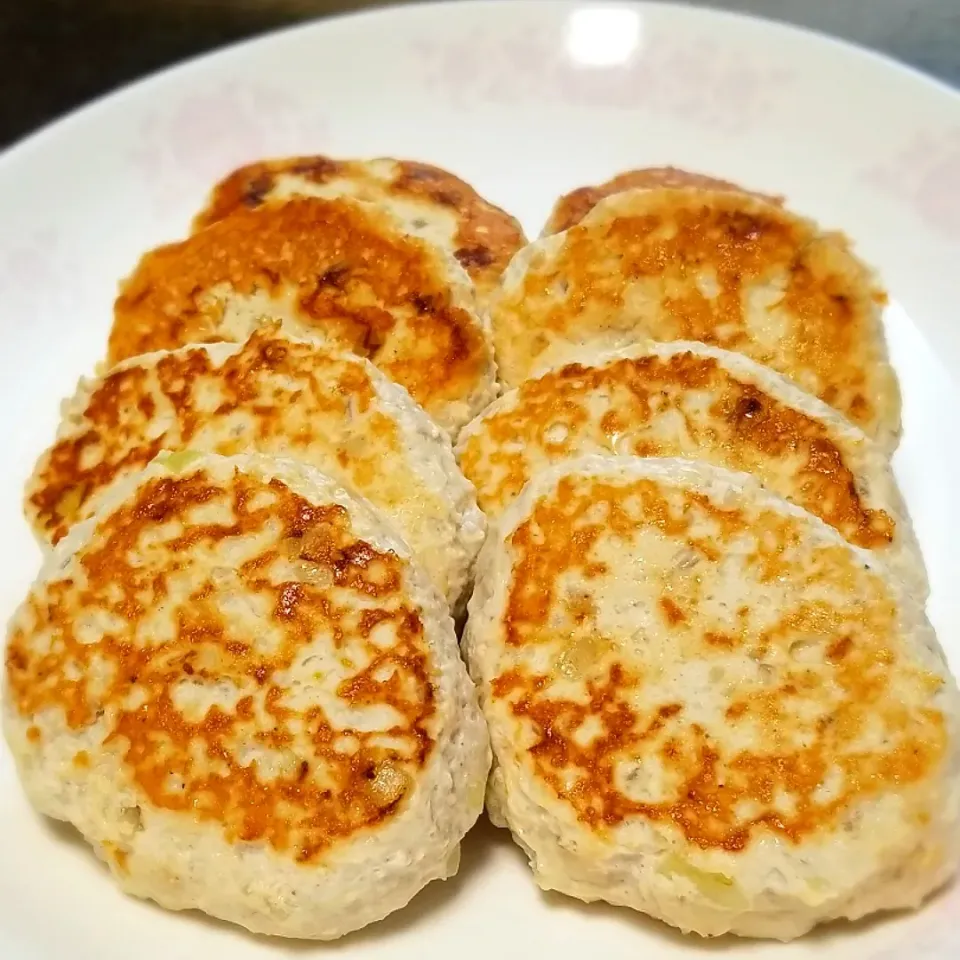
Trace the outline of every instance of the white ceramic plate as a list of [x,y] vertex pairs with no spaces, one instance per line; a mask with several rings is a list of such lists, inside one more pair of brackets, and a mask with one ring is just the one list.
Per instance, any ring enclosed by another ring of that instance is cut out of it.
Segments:
[[[930,614],[956,669],[960,667],[960,521],[957,381],[960,370],[960,95],[884,59],[817,36],[757,21],[680,7],[528,2],[462,3],[381,11],[280,33],[177,68],[83,110],[0,157],[0,307],[4,332],[0,363],[0,405],[4,454],[0,491],[0,608],[9,613],[34,575],[39,555],[20,513],[21,484],[56,423],[58,401],[102,357],[116,285],[146,247],[181,236],[213,181],[235,165],[267,155],[314,152],[420,158],[451,168],[519,217],[535,236],[556,194],[633,166],[671,163],[786,195],[793,207],[850,233],[865,258],[879,267],[892,293],[887,330],[905,396],[905,435],[896,463],[931,571]],[[197,915],[173,915],[121,896],[88,850],[67,832],[33,817],[19,790],[9,756],[0,751],[0,956],[6,960],[247,960],[324,951],[357,960],[552,956],[675,958],[722,952],[738,957],[882,960],[960,957],[960,884],[942,894],[916,915],[832,928],[789,946],[728,941],[706,944],[626,912],[540,895],[507,835],[482,827],[468,838],[460,876],[425,891],[406,911],[335,946],[294,945],[254,937]]]

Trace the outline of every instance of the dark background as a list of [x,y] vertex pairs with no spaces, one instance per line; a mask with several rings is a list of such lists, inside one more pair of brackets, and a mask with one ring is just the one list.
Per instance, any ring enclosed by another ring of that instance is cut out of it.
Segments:
[[[383,0],[0,0],[0,148],[44,123],[109,90],[189,56],[277,27],[326,15],[381,5]],[[952,83],[960,86],[960,0],[709,0],[700,4],[748,11],[809,26],[883,51]]]

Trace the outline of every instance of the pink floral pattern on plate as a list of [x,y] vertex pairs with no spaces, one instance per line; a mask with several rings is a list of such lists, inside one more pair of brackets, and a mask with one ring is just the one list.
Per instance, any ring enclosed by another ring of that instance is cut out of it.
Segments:
[[25,236],[18,236],[16,242],[0,246],[0,288],[3,292],[5,313],[11,317],[17,314],[19,322],[28,321],[42,312],[69,308],[71,304],[71,292],[76,290],[78,277],[82,276],[79,265],[64,247],[62,239],[54,226],[47,226]]
[[417,45],[424,85],[462,107],[471,103],[510,104],[525,100],[563,106],[633,110],[642,109],[677,117],[723,133],[737,134],[758,124],[775,103],[780,89],[792,81],[791,74],[771,59],[746,59],[741,53],[705,39],[680,45],[675,39],[648,37],[625,63],[611,66],[593,67],[576,64],[556,37],[533,25],[521,25],[515,33],[467,34],[455,40],[421,40]]
[[328,128],[326,120],[301,101],[265,86],[224,84],[183,98],[173,107],[149,113],[142,123],[130,158],[148,188],[155,204],[162,209],[181,200],[185,192],[195,193],[198,185],[211,188],[215,182],[240,165],[286,152],[322,150]]
[[941,235],[960,243],[960,127],[945,131],[922,131],[890,158],[867,170],[864,178],[874,186],[908,204],[922,221]]

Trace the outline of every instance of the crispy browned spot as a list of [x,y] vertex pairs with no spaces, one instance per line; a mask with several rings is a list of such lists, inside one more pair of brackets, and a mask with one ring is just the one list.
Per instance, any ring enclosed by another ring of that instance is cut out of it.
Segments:
[[108,353],[111,364],[145,352],[231,338],[222,326],[223,304],[209,302],[209,291],[224,284],[242,296],[261,290],[276,298],[292,295],[298,320],[341,345],[374,361],[392,378],[405,386],[424,407],[435,412],[444,402],[470,395],[487,369],[488,349],[481,329],[465,310],[454,306],[437,255],[419,241],[394,232],[370,212],[346,201],[301,198],[237,211],[182,242],[158,248],[144,256],[117,299]]
[[709,190],[731,191],[756,196],[771,202],[782,203],[782,198],[755,193],[728,181],[668,166],[669,167],[644,168],[626,171],[599,185],[578,188],[563,196],[556,202],[544,231],[545,235],[560,232],[578,223],[602,200],[614,194],[632,189],[681,188],[693,188]]
[[659,602],[661,610],[668,623],[672,626],[685,621],[686,617],[681,607],[672,599],[666,596],[662,596]]
[[[864,800],[928,777],[943,758],[947,740],[942,713],[931,708],[903,705],[899,695],[905,690],[924,701],[929,675],[901,654],[897,611],[880,580],[865,573],[846,550],[825,547],[809,570],[784,567],[779,573],[798,578],[792,607],[771,612],[757,635],[747,609],[741,609],[740,636],[698,636],[703,623],[668,622],[649,643],[680,644],[694,656],[712,642],[721,646],[711,654],[720,664],[733,644],[753,658],[789,661],[776,670],[778,686],[741,682],[730,695],[724,723],[748,724],[750,749],[733,748],[688,716],[688,704],[670,701],[659,704],[645,688],[660,661],[659,646],[645,660],[630,655],[634,640],[603,639],[602,619],[557,625],[558,594],[592,562],[600,530],[623,551],[642,531],[670,542],[670,551],[700,553],[700,533],[709,523],[722,543],[753,537],[772,557],[796,538],[795,521],[775,513],[720,509],[696,493],[668,494],[655,481],[573,477],[562,479],[554,492],[544,495],[508,540],[515,557],[503,621],[506,642],[501,670],[491,683],[493,702],[518,724],[512,739],[534,771],[586,826],[601,833],[633,817],[674,824],[688,842],[704,848],[742,851],[759,832],[771,831],[794,843],[843,823]],[[549,662],[553,651],[584,640],[613,651],[585,672],[581,693],[557,688],[558,677],[532,665]],[[624,789],[626,771],[655,761],[669,774],[669,794],[655,801],[637,800]],[[863,601],[829,605],[817,599],[819,588],[842,590],[858,577]],[[800,647],[811,643],[829,654],[818,661],[803,662]],[[821,790],[830,773],[839,774],[839,786],[825,793]],[[698,581],[707,573],[701,565],[693,576]],[[862,739],[878,729],[872,746]],[[751,563],[762,566],[766,559],[758,554]],[[580,734],[588,725],[593,732],[587,740]]]
[[716,632],[708,630],[704,632],[703,637],[704,642],[710,646],[721,648],[732,648],[738,645],[740,641],[739,638],[727,633]]
[[243,208],[256,207],[270,197],[277,180],[284,175],[295,174],[321,185],[341,180],[350,182],[360,197],[374,202],[386,196],[422,199],[450,210],[456,216],[456,234],[451,238],[455,255],[481,290],[487,291],[494,285],[511,257],[526,241],[519,223],[506,212],[483,199],[470,185],[447,171],[427,164],[409,161],[392,161],[392,176],[386,180],[376,177],[369,166],[359,161],[340,161],[322,156],[306,156],[259,162],[241,167],[216,185],[205,210],[195,218],[194,229],[198,230]]
[[193,227],[195,232],[223,219],[239,209],[258,207],[268,199],[275,188],[278,177],[283,174],[297,174],[321,184],[342,175],[344,166],[330,158],[318,156],[312,157],[304,156],[275,161],[258,162],[239,167],[217,183],[210,194],[206,207],[194,218]]
[[[836,444],[824,424],[782,403],[724,369],[715,359],[682,353],[666,357],[648,356],[618,360],[595,368],[573,363],[519,386],[516,401],[502,411],[487,417],[481,430],[470,436],[459,456],[462,469],[477,488],[480,508],[497,515],[517,496],[531,476],[546,465],[590,452],[659,456],[689,456],[728,468],[753,473],[769,488],[799,504],[838,530],[850,542],[871,550],[888,546],[895,536],[895,522],[888,513],[869,507],[862,498],[848,453]],[[708,411],[702,408],[701,395],[708,391],[714,400]],[[598,420],[595,413],[605,402],[610,405]],[[665,427],[666,417],[674,417],[673,426]]]
[[521,226],[512,216],[482,199],[469,184],[440,168],[418,162],[398,161],[399,175],[391,187],[402,194],[422,197],[454,209],[459,219],[455,243],[457,258],[481,289],[489,289],[497,280],[511,258],[526,242]]
[[[342,506],[314,506],[276,480],[269,483],[238,473],[226,484],[199,470],[190,476],[149,480],[133,500],[102,521],[94,540],[79,556],[83,575],[57,581],[32,595],[9,639],[5,664],[11,702],[24,718],[49,709],[61,710],[69,727],[80,730],[98,720],[107,725],[104,746],[118,748],[136,785],[155,806],[220,824],[228,841],[264,841],[304,862],[315,858],[330,845],[393,815],[403,798],[400,793],[386,800],[374,782],[383,764],[410,778],[424,765],[433,748],[434,691],[420,616],[404,599],[402,561],[355,538]],[[281,679],[306,646],[327,632],[338,649],[364,650],[365,660],[333,689],[346,706],[389,709],[397,719],[385,744],[382,732],[340,727],[319,705],[294,706]],[[230,595],[217,586],[218,563],[208,558],[219,550],[240,549],[244,556],[230,573],[243,596],[274,614],[253,624],[230,614]],[[208,687],[222,683],[237,690],[235,707],[211,706],[202,717],[189,717],[177,706],[175,689],[183,682]],[[271,779],[241,757],[245,746],[256,742],[281,749],[295,742],[301,761]],[[77,635],[84,614],[94,609],[113,616],[113,625],[94,642]],[[142,640],[150,617],[169,607],[172,635],[150,645]],[[202,522],[189,518],[212,506],[229,507],[232,523]],[[375,625],[390,625],[392,644],[371,636]],[[181,594],[183,570],[197,576],[188,596]],[[55,638],[49,647],[31,642],[40,630]],[[87,679],[95,671],[108,676],[96,689]],[[307,572],[289,580],[289,560]],[[291,544],[284,567],[277,543]],[[142,538],[149,530],[153,547],[144,547]]]

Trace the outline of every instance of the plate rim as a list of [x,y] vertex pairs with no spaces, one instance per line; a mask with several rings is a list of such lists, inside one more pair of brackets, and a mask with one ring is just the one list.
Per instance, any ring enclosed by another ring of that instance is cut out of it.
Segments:
[[[298,33],[321,32],[370,19],[404,19],[420,17],[451,16],[454,10],[491,11],[505,7],[505,0],[458,0],[455,6],[445,0],[392,0],[386,4],[370,8],[344,11],[283,25],[197,53],[121,84],[51,119],[0,150],[0,188],[6,176],[8,166],[33,151],[100,111],[112,109],[170,79],[200,68],[217,59],[243,55],[249,47],[268,44]],[[744,11],[705,7],[668,0],[611,0],[605,6],[649,11],[696,20],[719,21],[762,29],[851,56],[898,74],[931,94],[942,95],[956,107],[960,119],[960,88],[888,53],[814,28]],[[510,9],[563,11],[596,5],[585,0],[510,0]]]
[[[320,43],[328,42],[329,32],[341,29],[362,39],[367,17],[396,23],[407,31],[415,22],[441,21],[443,30],[456,25],[454,11],[471,11],[494,27],[508,12],[493,9],[506,0],[460,0],[457,7],[440,0],[420,3],[394,3],[369,9],[350,11],[282,26],[202,52],[123,84],[51,120],[0,151],[0,191],[14,190],[22,170],[19,164],[28,164],[35,151],[50,152],[63,142],[58,137],[88,136],[82,125],[110,111],[117,111],[117,116],[136,115],[165,82],[190,75],[191,71],[209,69],[220,59],[226,62],[234,56],[240,61],[259,45],[282,44],[291,36],[311,35]],[[688,25],[722,23],[757,31],[755,36],[767,36],[777,40],[796,41],[804,59],[824,53],[869,69],[872,62],[889,77],[911,96],[929,100],[939,92],[947,94],[933,106],[950,118],[960,103],[960,89],[888,54],[820,31],[763,16],[655,0],[601,0],[604,6],[631,9],[677,19]],[[566,12],[590,6],[583,0],[512,0],[514,13],[523,10],[531,18],[560,18]],[[948,361],[943,364],[953,380],[960,375],[960,369]],[[7,941],[17,950],[31,946],[11,940]],[[928,331],[920,327],[925,341],[932,347]],[[272,949],[283,948],[283,941],[273,941]],[[449,8],[443,14],[436,8]],[[893,73],[902,77],[894,81]],[[807,941],[814,950],[814,941]]]

